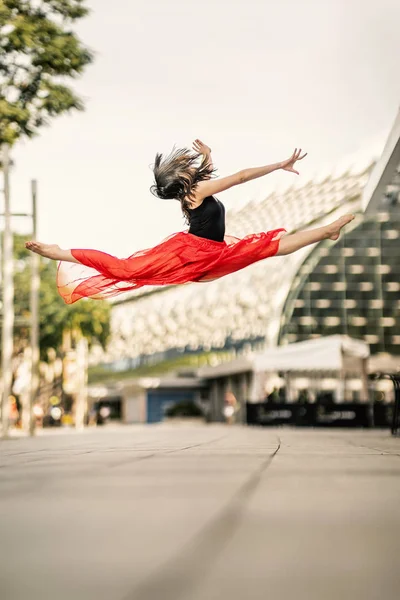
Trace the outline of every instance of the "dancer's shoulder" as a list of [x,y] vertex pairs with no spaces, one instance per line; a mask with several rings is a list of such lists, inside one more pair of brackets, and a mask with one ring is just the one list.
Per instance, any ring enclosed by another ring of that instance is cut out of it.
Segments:
[[214,201],[215,203],[216,199],[212,196],[207,196],[207,197],[200,199],[192,201],[191,200],[191,204],[188,208],[189,212],[190,211],[196,210],[202,207],[205,208],[208,203]]

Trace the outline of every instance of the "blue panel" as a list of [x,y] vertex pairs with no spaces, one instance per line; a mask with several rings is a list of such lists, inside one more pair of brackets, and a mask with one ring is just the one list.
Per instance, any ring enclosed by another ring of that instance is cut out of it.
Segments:
[[171,390],[149,390],[147,394],[147,423],[154,423],[164,420],[165,411],[171,406],[176,403],[184,400],[193,401],[195,396],[195,392],[191,390],[179,390],[175,391]]

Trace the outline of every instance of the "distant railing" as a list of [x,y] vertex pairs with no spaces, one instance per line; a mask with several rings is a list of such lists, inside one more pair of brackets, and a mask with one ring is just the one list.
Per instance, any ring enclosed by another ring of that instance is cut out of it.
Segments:
[[393,435],[400,435],[400,376],[393,376],[382,374],[376,374],[374,379],[390,379],[393,383],[395,390],[395,402],[352,402],[336,403],[331,401],[320,403],[300,402],[268,401],[246,404],[246,421],[248,425],[275,426],[286,425],[300,427],[342,427],[365,428],[382,428],[391,429]]
[[339,404],[332,402],[317,403],[303,402],[277,402],[267,401],[258,403],[247,403],[247,424],[251,425],[274,426],[287,425],[299,427],[352,427],[356,428],[385,427],[390,427],[392,405],[383,406],[384,410],[376,414],[374,404],[349,402]]

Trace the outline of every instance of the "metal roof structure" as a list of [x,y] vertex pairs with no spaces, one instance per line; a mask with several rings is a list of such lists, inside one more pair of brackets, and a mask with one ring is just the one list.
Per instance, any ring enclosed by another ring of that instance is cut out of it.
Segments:
[[381,207],[383,197],[387,203],[398,203],[400,199],[400,108],[380,158],[375,165],[368,182],[363,192],[362,201],[363,210],[371,214]]

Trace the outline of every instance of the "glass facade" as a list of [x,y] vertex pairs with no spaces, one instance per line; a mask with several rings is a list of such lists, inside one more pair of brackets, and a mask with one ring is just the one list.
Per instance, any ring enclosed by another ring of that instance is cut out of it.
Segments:
[[302,265],[293,281],[291,289],[286,301],[281,321],[279,345],[327,335],[344,334],[367,341],[373,354],[383,352],[400,355],[400,211],[378,213],[369,217],[358,215],[353,229],[342,235],[338,242],[327,241],[319,244]]

